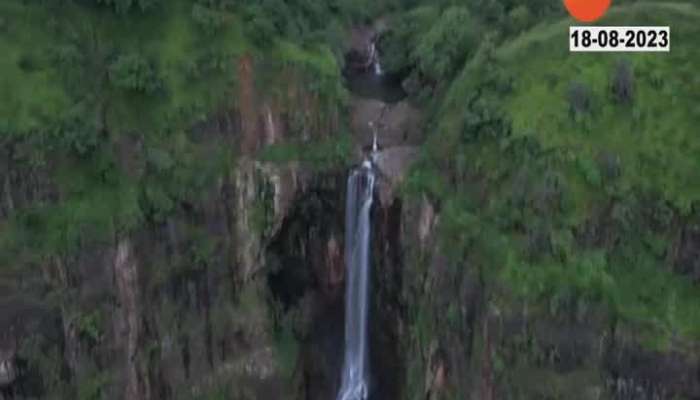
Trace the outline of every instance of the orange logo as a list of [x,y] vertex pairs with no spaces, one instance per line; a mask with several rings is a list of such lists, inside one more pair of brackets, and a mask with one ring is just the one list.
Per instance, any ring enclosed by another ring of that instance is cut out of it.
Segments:
[[609,8],[611,4],[611,0],[564,0],[565,6],[572,17],[582,22],[592,22],[602,17]]

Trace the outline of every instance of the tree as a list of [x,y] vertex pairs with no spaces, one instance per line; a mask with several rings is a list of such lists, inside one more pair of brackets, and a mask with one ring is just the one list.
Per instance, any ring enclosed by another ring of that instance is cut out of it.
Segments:
[[466,7],[453,6],[445,10],[427,33],[420,38],[413,54],[422,73],[435,81],[445,81],[452,77],[474,50],[477,37],[475,23]]
[[382,65],[385,71],[390,73],[401,71],[414,66],[416,60],[413,56],[417,41],[429,31],[435,21],[439,19],[440,15],[440,11],[437,7],[431,6],[422,6],[404,14],[391,23],[388,30],[380,36],[379,46],[382,56]]
[[161,1],[159,0],[96,0],[98,4],[105,4],[113,7],[119,14],[124,14],[136,8],[143,12],[153,8]]
[[567,98],[569,105],[571,115],[575,118],[590,113],[592,106],[592,93],[589,87],[580,82],[572,82],[569,86],[567,93]]
[[152,93],[161,88],[162,83],[156,72],[154,65],[144,57],[138,54],[131,53],[122,55],[113,63],[109,66],[109,75],[110,81],[115,87],[147,93]]
[[534,19],[530,10],[526,5],[521,5],[511,10],[508,14],[508,21],[507,28],[510,33],[517,34],[523,31],[531,26]]

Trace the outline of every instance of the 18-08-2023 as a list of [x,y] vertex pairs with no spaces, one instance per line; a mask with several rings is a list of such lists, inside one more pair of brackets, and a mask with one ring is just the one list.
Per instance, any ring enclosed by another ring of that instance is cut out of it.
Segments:
[[632,26],[628,27],[580,26],[571,26],[569,37],[570,52],[604,52],[608,51],[625,52],[670,52],[670,27],[652,27]]

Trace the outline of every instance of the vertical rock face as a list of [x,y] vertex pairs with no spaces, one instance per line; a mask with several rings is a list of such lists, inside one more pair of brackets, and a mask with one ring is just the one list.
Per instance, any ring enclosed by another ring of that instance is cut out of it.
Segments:
[[248,155],[252,154],[257,150],[260,143],[260,137],[258,133],[258,110],[256,106],[256,100],[254,84],[254,75],[252,58],[249,54],[241,57],[238,63],[238,88],[237,105],[241,120],[241,131],[240,150],[241,154]]
[[[309,189],[336,192],[334,179],[309,172],[293,163],[278,166],[255,160],[262,147],[281,143],[294,133],[296,139],[313,139],[335,134],[340,123],[339,107],[316,88],[311,89],[292,67],[284,67],[289,76],[279,93],[268,94],[256,88],[256,66],[252,56],[246,54],[238,59],[232,106],[192,129],[187,138],[200,144],[216,135],[216,144],[228,144],[237,158],[236,165],[212,179],[217,181],[196,196],[164,195],[174,202],[164,215],[153,216],[148,209],[139,217],[138,226],[112,244],[108,238],[78,244],[78,250],[39,262],[41,269],[27,270],[27,278],[16,279],[17,291],[25,284],[38,293],[35,297],[46,304],[45,325],[24,323],[26,337],[22,337],[16,356],[3,350],[0,354],[0,389],[23,382],[34,391],[26,397],[133,399],[137,400],[187,398],[289,398],[304,374],[296,355],[300,333],[295,315],[281,313],[268,285],[269,247],[279,239],[300,199],[310,198]],[[306,274],[314,277],[308,284],[318,291],[299,299],[298,319],[310,320],[316,306],[337,298],[344,277],[342,223],[319,220],[310,224],[300,256],[309,263],[294,272],[290,282]],[[0,216],[30,205],[29,200],[43,199],[47,204],[58,198],[58,191],[41,173],[32,172],[31,188],[18,187],[18,170],[0,174]],[[135,181],[143,179],[149,166],[143,155],[148,145],[128,135],[119,135],[114,150],[120,167]],[[9,319],[0,275],[0,334]],[[38,307],[14,307],[12,313],[28,314]],[[282,318],[294,321],[281,330]]]
[[[57,346],[36,346],[36,351],[62,351],[50,367],[42,371],[44,380],[69,370],[76,387],[96,386],[96,396],[119,399],[168,399],[180,396],[203,397],[218,393],[225,398],[297,398],[326,400],[336,397],[340,377],[345,272],[343,222],[344,172],[311,173],[294,164],[279,166],[256,161],[251,154],[261,145],[280,142],[285,124],[272,101],[258,107],[242,105],[241,157],[229,178],[223,178],[205,201],[131,236],[121,238],[110,248],[86,252],[77,260],[61,260],[46,273],[45,283],[70,294],[61,309],[62,337]],[[392,400],[417,395],[430,400],[451,398],[492,399],[611,399],[618,400],[700,398],[700,362],[692,353],[651,351],[638,347],[628,333],[608,328],[599,312],[584,313],[579,320],[555,317],[523,304],[497,304],[490,302],[479,271],[467,261],[456,266],[439,249],[436,238],[440,222],[440,208],[426,197],[403,198],[397,189],[415,157],[415,148],[405,146],[403,140],[380,142],[385,148],[377,162],[381,175],[373,217],[370,337],[372,399]],[[683,232],[676,269],[693,277],[697,276],[697,228],[690,226]],[[15,351],[0,343],[0,391],[21,379]],[[212,243],[194,243],[193,225],[217,239]],[[253,89],[242,84],[240,96],[244,104],[255,104]],[[90,371],[103,371],[111,378],[106,384]],[[242,74],[252,74],[250,61],[242,60]],[[66,390],[66,398],[76,398],[76,391]]]
[[328,269],[328,273],[324,276],[327,278],[323,280],[323,285],[327,290],[331,290],[340,286],[343,280],[345,274],[344,267],[343,253],[339,243],[335,236],[332,234],[326,243],[325,260],[325,264]]
[[[319,291],[319,295],[328,297],[329,301],[333,301],[337,298],[343,282],[345,266],[343,259],[343,236],[342,175],[338,174],[308,176],[302,190],[298,191],[292,202],[283,202],[285,212],[279,214],[282,218],[277,226],[266,250],[269,257],[268,267],[274,272],[270,279],[280,278],[280,285],[285,286],[286,281],[292,288],[295,282],[303,281],[302,291],[308,290]],[[279,295],[285,298],[284,302],[294,303],[304,294],[288,292],[284,294],[280,292]]]
[[114,275],[117,301],[118,305],[115,311],[114,320],[115,337],[123,351],[124,375],[124,398],[138,400],[152,398],[148,378],[149,374],[142,364],[143,359],[139,354],[142,350],[141,345],[144,333],[143,322],[143,302],[141,294],[141,285],[139,277],[139,264],[134,256],[131,241],[127,238],[121,238],[117,244],[114,262]]
[[279,113],[276,109],[271,101],[269,101],[263,106],[264,114],[264,118],[265,138],[264,143],[266,146],[280,142],[283,138],[285,125],[282,120]]
[[259,186],[258,170],[254,161],[242,160],[235,173],[235,188],[236,192],[235,205],[235,227],[237,247],[237,263],[241,268],[241,279],[244,281],[248,280],[260,265],[258,261],[260,242],[269,206],[270,196],[265,185]]
[[14,383],[17,378],[16,353],[17,352],[16,345],[16,339],[9,333],[0,334],[0,389],[8,388]]
[[426,248],[426,244],[429,238],[433,235],[436,221],[436,216],[434,207],[424,195],[421,200],[418,229],[418,240],[421,247],[424,251]]
[[263,248],[264,243],[278,231],[284,218],[287,214],[301,183],[298,179],[299,172],[295,166],[277,166],[269,165],[248,159],[241,159],[234,173],[235,189],[235,223],[237,258],[241,281],[247,281],[265,264]]
[[400,341],[407,372],[406,391],[425,394],[426,399],[464,398],[471,399],[604,399],[625,400],[650,399],[663,400],[696,398],[700,393],[700,365],[694,349],[684,352],[678,349],[652,350],[641,345],[639,336],[632,330],[611,324],[609,316],[600,310],[592,309],[555,313],[515,300],[499,301],[498,288],[485,286],[478,270],[468,263],[457,264],[442,255],[434,240],[440,223],[440,211],[425,198],[413,198],[404,200],[401,218],[404,224],[400,247],[405,255],[401,271],[402,289],[401,303],[405,310],[400,323],[406,326]]
[[339,381],[342,356],[343,330],[343,302],[345,267],[343,254],[344,242],[344,205],[345,171],[337,173],[314,174],[305,181],[304,190],[298,192],[279,229],[266,248],[267,280],[273,297],[285,313],[282,319],[291,319],[296,339],[301,345],[298,365],[295,373],[298,377],[297,386],[300,393],[298,398],[315,399],[327,399],[336,397]]

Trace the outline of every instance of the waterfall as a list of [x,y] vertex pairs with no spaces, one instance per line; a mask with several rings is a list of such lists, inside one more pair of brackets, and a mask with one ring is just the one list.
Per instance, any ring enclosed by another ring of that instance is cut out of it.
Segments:
[[373,40],[370,45],[369,55],[369,60],[374,69],[374,74],[378,76],[382,75],[383,73],[378,51],[377,52],[375,41]]
[[383,70],[381,64],[378,54],[375,55],[374,67],[374,71],[375,75],[379,76],[383,74]]
[[346,207],[346,238],[345,249],[346,273],[345,348],[341,387],[336,400],[367,400],[368,392],[369,368],[367,338],[368,301],[369,287],[369,249],[371,224],[370,217],[375,177],[372,164],[369,160],[365,160],[361,167],[351,172],[347,182]]

